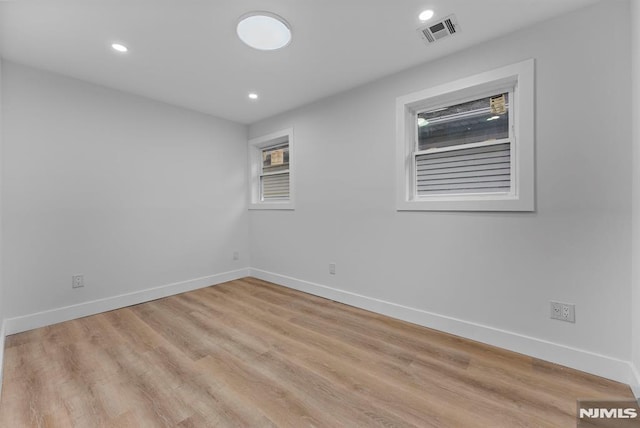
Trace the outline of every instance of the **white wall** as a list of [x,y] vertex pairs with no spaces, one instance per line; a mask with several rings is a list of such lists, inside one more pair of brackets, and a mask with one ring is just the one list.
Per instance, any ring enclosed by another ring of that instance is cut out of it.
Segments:
[[0,56],[0,396],[2,389],[3,367],[4,345],[5,336],[4,325],[4,309],[5,303],[2,276],[2,207],[1,188],[3,158],[2,154],[3,140],[3,117],[2,104],[3,97],[2,90],[4,60]]
[[[11,318],[236,270],[248,266],[246,151],[247,130],[245,126],[5,61],[2,80],[4,124],[4,162],[2,174],[2,195],[5,256],[2,265],[5,297],[10,303],[4,317]],[[70,277],[75,274],[85,274],[85,288],[72,290]],[[241,260],[232,261],[233,250],[240,251]]]
[[631,7],[632,47],[631,45],[633,86],[632,95],[633,105],[630,118],[633,126],[633,199],[633,213],[632,217],[633,225],[633,256],[632,265],[634,269],[633,274],[633,298],[631,302],[633,319],[632,335],[633,355],[633,363],[635,367],[636,380],[635,389],[636,396],[640,397],[640,119],[640,64],[640,0],[631,0]]
[[[628,2],[605,2],[398,74],[250,126],[250,138],[293,126],[297,155],[296,211],[254,211],[250,213],[251,260],[253,268],[389,302],[443,315],[443,325],[455,319],[521,335],[511,337],[538,339],[537,344],[555,343],[589,352],[571,355],[605,355],[628,371],[630,358],[631,238],[631,157],[628,86],[630,82]],[[529,58],[536,58],[536,130],[537,212],[529,213],[399,212],[394,209],[395,97]],[[576,303],[576,324],[549,320],[549,300]],[[598,28],[607,28],[606,37],[593,37],[594,22]],[[328,275],[328,262],[337,262],[337,275]]]

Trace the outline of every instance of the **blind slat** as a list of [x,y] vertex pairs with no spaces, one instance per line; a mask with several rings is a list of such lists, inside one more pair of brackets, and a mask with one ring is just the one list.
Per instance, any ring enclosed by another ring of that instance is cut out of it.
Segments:
[[286,182],[282,183],[275,183],[265,182],[263,186],[266,189],[284,188],[288,188],[289,187],[289,183]]
[[504,150],[510,150],[510,142],[505,143],[497,144],[464,149],[456,149],[454,145],[451,150],[432,153],[424,153],[417,156],[420,157],[428,157],[431,159],[435,159],[443,157],[448,158],[456,156],[460,156],[473,154],[486,153],[494,152]]
[[486,176],[510,174],[510,168],[502,168],[502,169],[462,172],[446,174],[436,175],[420,175],[417,177],[418,181],[429,180],[433,180],[451,178],[476,177],[482,177]]
[[452,157],[439,158],[433,159],[431,158],[423,160],[417,160],[417,165],[448,164],[447,163],[473,160],[478,160],[490,158],[507,157],[511,156],[509,150],[501,150],[493,152],[463,155]]
[[498,187],[502,188],[510,186],[510,180],[501,180],[503,181],[489,182],[458,183],[433,184],[425,185],[419,185],[418,189],[425,191],[433,190],[464,189],[470,189],[494,187]]
[[466,183],[481,182],[504,181],[510,179],[510,174],[501,174],[499,175],[495,175],[475,177],[474,176],[470,177],[452,178],[448,177],[435,179],[418,180],[418,186],[424,185],[452,183]]
[[284,177],[282,177],[278,175],[279,176],[263,176],[262,179],[266,181],[264,182],[271,184],[282,183],[286,183],[290,182],[288,176]]
[[465,189],[457,189],[426,191],[419,192],[419,195],[423,196],[430,195],[457,195],[473,193],[485,193],[508,192],[510,189],[510,187],[501,188],[497,187],[486,187],[488,188]]
[[467,166],[447,168],[423,168],[418,171],[418,176],[440,175],[453,173],[460,172],[470,172],[475,171],[494,170],[501,169],[510,168],[510,162],[502,162],[498,163],[493,163]]
[[289,188],[288,186],[286,187],[265,187],[262,192],[266,195],[274,193],[287,193],[289,192]]
[[506,164],[510,164],[510,156],[504,156],[502,157],[490,158],[460,161],[459,162],[455,161],[443,163],[439,163],[428,165],[418,165],[417,168],[418,171],[430,171],[438,169],[447,169],[461,167],[483,166],[487,165]]

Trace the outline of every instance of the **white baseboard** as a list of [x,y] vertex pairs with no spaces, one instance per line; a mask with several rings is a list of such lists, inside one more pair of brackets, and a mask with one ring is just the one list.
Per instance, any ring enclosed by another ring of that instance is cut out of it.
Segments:
[[236,270],[189,280],[165,285],[134,292],[72,305],[18,317],[5,319],[6,334],[13,334],[66,321],[141,303],[229,281],[249,276],[249,268]]
[[0,320],[0,399],[2,395],[3,374],[3,370],[4,352],[5,346],[4,348],[6,333],[5,335],[6,330],[5,328],[6,324],[5,320]]
[[640,403],[640,368],[636,367],[635,365],[631,364],[631,368],[635,378],[635,381],[631,383],[631,387],[635,396],[639,401]]
[[252,268],[250,270],[251,276],[301,291],[402,320],[509,350],[597,375],[631,385],[637,383],[633,368],[630,362],[607,356],[488,326],[393,303],[322,285],[274,273]]

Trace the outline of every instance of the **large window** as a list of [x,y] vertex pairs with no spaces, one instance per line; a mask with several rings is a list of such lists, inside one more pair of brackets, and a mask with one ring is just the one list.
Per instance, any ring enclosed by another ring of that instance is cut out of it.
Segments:
[[292,171],[293,161],[293,133],[290,129],[277,132],[266,136],[253,139],[249,141],[249,151],[251,190],[250,208],[257,209],[293,209],[293,175]]
[[533,140],[533,60],[531,60],[398,98],[398,115],[397,167],[398,193],[397,209],[402,210],[467,210],[490,211],[530,211],[534,210]]

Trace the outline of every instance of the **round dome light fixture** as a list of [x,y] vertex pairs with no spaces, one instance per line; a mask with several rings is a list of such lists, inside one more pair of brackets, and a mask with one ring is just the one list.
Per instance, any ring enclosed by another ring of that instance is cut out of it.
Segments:
[[125,53],[128,52],[128,48],[124,45],[120,43],[112,43],[111,45],[112,49],[116,51],[121,53]]
[[281,17],[273,13],[259,11],[261,12],[251,12],[242,16],[238,22],[236,31],[239,38],[247,45],[255,49],[268,51],[280,49],[290,44],[292,37],[292,33],[289,24]]
[[423,10],[419,15],[419,20],[423,22],[430,20],[434,15],[434,11],[432,10]]

